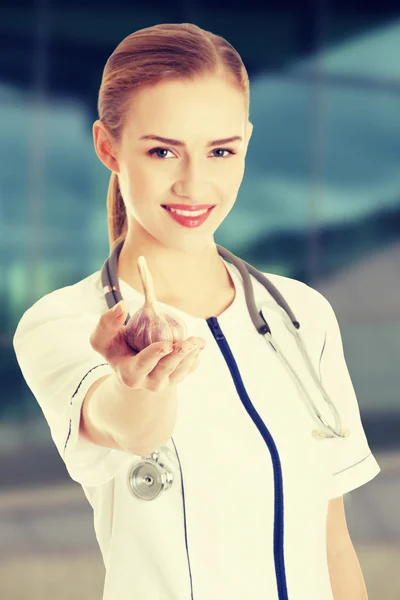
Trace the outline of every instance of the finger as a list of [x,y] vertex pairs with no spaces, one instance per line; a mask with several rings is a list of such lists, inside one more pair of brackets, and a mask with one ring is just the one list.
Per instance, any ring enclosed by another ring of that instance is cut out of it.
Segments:
[[127,312],[124,300],[123,299],[107,311],[102,314],[95,328],[90,337],[90,344],[94,350],[104,355],[112,339],[114,338],[126,317]]
[[[149,381],[152,386],[166,386],[170,385],[169,376],[186,357],[195,344],[200,340],[202,344],[206,343],[200,338],[193,337],[177,342],[173,344],[168,342],[160,342],[154,343],[144,349],[130,361],[129,366],[130,372],[130,376],[134,385],[143,385],[143,379],[149,378]],[[160,353],[164,348],[166,352]]]
[[132,388],[147,388],[146,381],[148,375],[157,365],[161,359],[169,353],[173,351],[173,343],[163,342],[155,342],[146,347],[132,357],[131,355],[128,360],[124,359],[120,362],[120,366],[121,376],[125,384]]
[[[159,342],[154,349],[155,343],[150,345],[133,358],[127,366],[129,373],[128,377],[131,387],[138,387],[158,391],[170,386],[169,375],[175,368],[178,363],[182,360],[182,355],[179,355],[179,348],[175,349],[172,343]],[[183,346],[188,347],[187,343]],[[166,348],[167,354],[165,352]]]
[[189,370],[190,373],[195,371],[198,367],[200,364],[200,360],[202,352],[202,350],[200,347],[196,352],[194,356],[191,364]]
[[200,362],[200,355],[205,346],[201,346],[195,350],[188,355],[179,363],[174,371],[170,374],[169,379],[170,385],[173,385],[182,381],[187,375],[195,370],[198,366]]
[[168,381],[170,386],[180,382],[186,377],[190,370],[194,355],[196,355],[198,348],[192,348],[189,352],[185,354],[183,358],[176,364],[164,371]]
[[173,351],[159,361],[153,371],[148,375],[159,377],[160,375],[167,376],[174,371],[179,364],[185,361],[188,355],[195,350],[197,343],[196,338],[190,338],[187,340],[173,343]]
[[151,344],[142,350],[132,359],[131,363],[132,369],[138,376],[140,378],[146,377],[159,363],[162,359],[173,352],[174,348],[173,343],[162,341],[160,342],[156,342]]
[[186,357],[193,348],[194,344],[197,343],[197,338],[193,337],[181,341],[173,343],[173,352],[171,352],[166,356],[159,358],[159,362],[150,366],[154,367],[148,372],[148,377],[152,382],[155,380],[166,383],[168,385],[169,380],[168,377]]

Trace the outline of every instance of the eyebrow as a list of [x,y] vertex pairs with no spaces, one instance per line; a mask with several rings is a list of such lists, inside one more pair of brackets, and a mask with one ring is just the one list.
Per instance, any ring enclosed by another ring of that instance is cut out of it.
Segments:
[[[162,137],[154,135],[145,135],[140,138],[140,140],[154,140],[159,141],[163,143],[171,145],[178,146],[186,147],[185,142],[178,140],[167,138]],[[212,146],[225,144],[236,141],[242,141],[243,138],[240,136],[233,136],[228,138],[216,140],[208,142],[207,147],[212,147]]]

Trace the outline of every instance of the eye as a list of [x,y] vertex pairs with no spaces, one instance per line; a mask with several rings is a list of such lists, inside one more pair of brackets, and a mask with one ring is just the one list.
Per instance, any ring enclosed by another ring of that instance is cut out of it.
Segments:
[[[157,147],[152,149],[147,152],[151,156],[158,152],[159,151],[171,152],[169,149],[161,147]],[[218,148],[212,151],[215,152],[220,151],[224,152],[228,152],[230,156],[231,155],[235,155],[237,153],[233,151],[226,148]],[[229,158],[226,156],[215,156],[215,158]],[[158,158],[162,159],[167,158],[164,156],[166,155],[162,156],[157,155]]]
[[[224,152],[228,152],[230,155],[234,155],[237,153],[233,151],[226,148],[219,148],[212,151],[215,152],[220,151]],[[220,158],[228,158],[225,156],[220,156]]]
[[[151,156],[157,152],[160,151],[170,152],[171,151],[166,148],[159,147],[155,148],[154,148],[148,151],[148,154]],[[160,157],[159,155],[158,158],[165,158],[165,156]]]

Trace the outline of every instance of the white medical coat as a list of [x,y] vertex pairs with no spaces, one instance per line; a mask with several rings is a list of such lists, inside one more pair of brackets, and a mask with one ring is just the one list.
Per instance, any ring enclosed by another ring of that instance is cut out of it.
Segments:
[[[359,408],[344,357],[339,327],[332,306],[319,292],[297,280],[265,272],[282,294],[301,324],[300,331],[314,366],[352,435],[347,439],[315,440],[310,433],[316,427],[299,389],[263,335],[257,333],[247,309],[241,275],[235,266],[224,260],[237,289],[234,303],[217,318],[199,319],[169,306],[186,322],[189,336],[201,336],[207,340],[199,368],[178,385],[178,415],[174,432],[162,457],[174,475],[173,486],[151,502],[136,498],[128,484],[130,472],[142,457],[119,450],[99,446],[79,437],[80,408],[90,385],[113,369],[90,347],[89,339],[101,314],[108,309],[103,293],[99,271],[73,285],[58,289],[41,298],[23,314],[14,336],[14,348],[24,379],[38,402],[49,425],[51,435],[72,479],[80,484],[94,511],[94,528],[106,569],[103,600],[242,600],[249,597],[270,600],[333,600],[326,555],[326,521],[328,501],[368,482],[381,471],[369,447],[360,418]],[[294,339],[282,320],[282,311],[265,288],[252,276],[257,310],[262,309],[274,337],[330,424],[333,418],[306,369]],[[121,290],[131,317],[143,304],[144,296],[120,279]]]

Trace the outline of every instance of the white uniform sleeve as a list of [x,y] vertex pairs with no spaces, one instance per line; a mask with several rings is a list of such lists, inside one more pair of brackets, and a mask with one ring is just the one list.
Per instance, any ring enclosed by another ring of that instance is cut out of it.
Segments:
[[99,316],[65,309],[53,302],[48,302],[49,294],[38,301],[24,313],[18,324],[13,340],[14,349],[23,377],[39,404],[48,423],[52,438],[71,478],[82,485],[89,486],[101,485],[111,479],[122,464],[133,456],[121,450],[104,447],[90,442],[79,435],[79,429],[81,408],[85,395],[89,388],[97,379],[113,372],[102,356],[93,350],[89,342],[90,336],[98,321]]
[[[369,447],[362,423],[357,399],[348,370],[344,355],[340,329],[334,310],[327,299],[318,292],[322,303],[322,313],[326,331],[325,343],[322,352],[320,362],[320,375],[324,386],[331,400],[337,408],[342,419],[342,427],[350,430],[350,437],[344,439],[336,437],[319,441],[331,475],[328,493],[329,500],[349,492],[363,485],[373,479],[381,470]],[[332,416],[328,423],[334,422]]]

